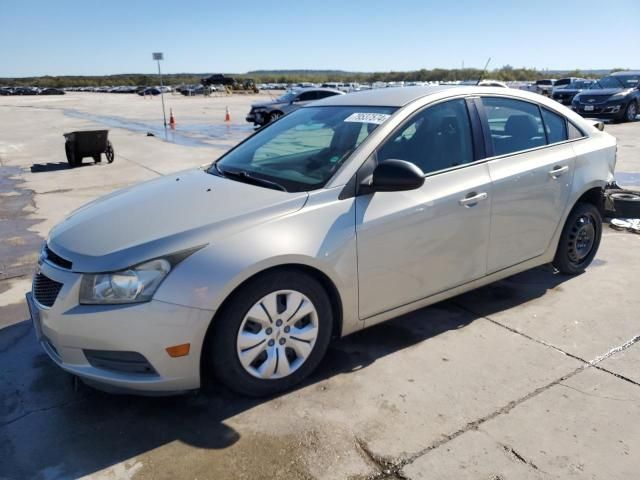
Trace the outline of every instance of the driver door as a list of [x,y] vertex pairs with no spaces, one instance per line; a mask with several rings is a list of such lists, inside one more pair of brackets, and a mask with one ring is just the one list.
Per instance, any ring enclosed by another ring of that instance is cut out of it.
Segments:
[[421,110],[396,130],[376,152],[378,162],[393,158],[409,161],[419,166],[426,175],[424,185],[416,190],[395,192],[377,192],[356,197],[356,225],[359,289],[359,313],[363,319],[425,298],[479,278],[486,274],[489,239],[491,182],[487,165],[479,159],[483,156],[474,148],[470,117],[464,98],[440,103]]

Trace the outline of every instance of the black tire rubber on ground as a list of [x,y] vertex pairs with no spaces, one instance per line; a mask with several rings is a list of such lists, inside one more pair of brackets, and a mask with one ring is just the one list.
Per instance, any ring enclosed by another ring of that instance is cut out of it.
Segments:
[[110,141],[108,141],[107,146],[105,153],[108,163],[112,163],[114,161],[115,153],[114,155],[114,150]]
[[[567,219],[563,228],[553,263],[554,267],[559,270],[562,274],[569,275],[575,275],[581,273],[587,268],[594,258],[596,254],[601,240],[602,230],[602,219],[598,209],[593,204],[580,202],[574,206]],[[577,222],[584,215],[591,217],[593,220],[595,231],[594,241],[590,251],[585,257],[578,262],[571,259],[571,251],[575,244],[575,234],[577,230]]]
[[628,191],[624,190],[620,190],[615,192],[609,193],[609,196],[613,202],[615,218],[640,218],[640,192]]
[[[206,361],[216,377],[231,389],[241,394],[257,397],[269,396],[290,389],[304,380],[318,365],[326,353],[332,334],[333,318],[330,300],[323,286],[311,276],[294,270],[287,269],[264,273],[251,280],[234,293],[213,321],[212,329],[207,336],[205,352],[207,356]],[[253,377],[242,367],[236,351],[237,333],[248,310],[263,297],[274,291],[284,289],[296,290],[307,296],[314,305],[318,314],[319,330],[314,349],[304,364],[286,378],[264,380]]]
[[[635,100],[631,100],[633,101],[630,101],[626,108],[624,112],[623,121],[626,122],[633,122],[638,114],[638,104]],[[635,115],[632,114],[632,111],[634,111]]]

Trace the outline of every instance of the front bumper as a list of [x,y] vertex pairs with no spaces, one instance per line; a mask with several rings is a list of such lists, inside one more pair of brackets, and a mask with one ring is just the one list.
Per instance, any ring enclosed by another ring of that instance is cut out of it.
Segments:
[[[204,337],[214,312],[172,304],[155,300],[146,303],[107,306],[78,304],[80,274],[64,270],[45,262],[40,266],[39,273],[63,285],[50,308],[42,304],[30,293],[26,295],[32,315],[36,335],[43,349],[58,366],[92,384],[104,385],[105,389],[145,393],[176,392],[200,388],[200,361]],[[95,352],[107,352],[111,355],[123,354],[125,365],[132,352],[146,360],[151,368],[119,368],[117,362],[95,362]],[[173,358],[167,353],[166,347],[190,343],[189,355]]]
[[602,118],[609,119],[620,118],[624,115],[625,105],[621,103],[607,103],[591,105],[578,103],[573,103],[572,108],[574,111],[584,117],[591,118]]
[[248,122],[253,123],[257,125],[261,125],[265,123],[267,113],[264,111],[252,111],[247,115],[246,120]]

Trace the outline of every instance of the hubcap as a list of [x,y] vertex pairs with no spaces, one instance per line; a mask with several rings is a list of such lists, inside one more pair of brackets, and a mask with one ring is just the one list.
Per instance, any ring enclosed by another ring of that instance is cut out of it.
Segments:
[[318,333],[318,316],[314,304],[303,294],[294,290],[281,290],[268,294],[251,307],[246,314],[240,326],[237,337],[237,354],[243,368],[252,376],[263,379],[276,379],[286,377],[301,367],[313,351]]
[[595,220],[589,215],[581,215],[576,221],[573,227],[569,240],[569,247],[568,252],[570,260],[574,263],[579,264],[591,253],[595,242],[596,230]]
[[635,120],[635,118],[637,115],[637,109],[635,103],[631,103],[628,108],[628,120],[633,121],[631,120]]

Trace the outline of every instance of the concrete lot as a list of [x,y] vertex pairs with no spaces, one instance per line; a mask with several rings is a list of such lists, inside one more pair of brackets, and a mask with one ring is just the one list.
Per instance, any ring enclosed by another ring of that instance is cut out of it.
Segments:
[[[239,397],[218,385],[208,385],[197,394],[168,398],[114,397],[85,387],[54,366],[36,344],[24,301],[37,250],[51,227],[78,206],[113,190],[160,175],[209,162],[251,131],[243,118],[255,96],[202,98],[166,97],[179,123],[172,142],[161,141],[160,101],[125,95],[78,93],[58,97],[5,97],[0,99],[0,479],[125,478],[253,479],[262,478],[323,479],[407,478],[416,479],[636,479],[640,455],[640,290],[632,272],[640,271],[640,236],[606,229],[597,259],[585,274],[571,278],[557,276],[548,268],[539,268],[345,338],[333,345],[318,371],[303,387],[274,399],[256,400]],[[64,155],[62,132],[106,125],[116,151],[116,161],[69,170]],[[640,186],[640,123],[606,126],[619,140],[619,184]],[[232,125],[223,125],[225,106],[231,108]]]

